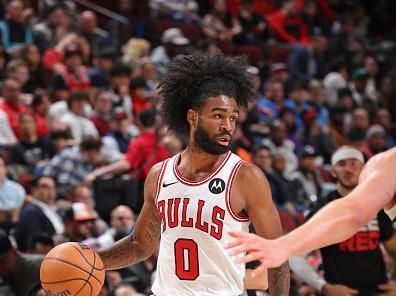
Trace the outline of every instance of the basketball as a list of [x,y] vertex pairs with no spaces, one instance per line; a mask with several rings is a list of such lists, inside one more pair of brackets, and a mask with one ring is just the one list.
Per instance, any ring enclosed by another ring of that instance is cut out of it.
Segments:
[[71,296],[75,295],[82,296],[96,296],[100,291],[104,282],[105,275],[105,271],[103,263],[100,257],[93,249],[83,244],[74,242],[68,242],[57,246],[50,251],[45,257],[40,268],[40,278],[42,286],[47,295]]

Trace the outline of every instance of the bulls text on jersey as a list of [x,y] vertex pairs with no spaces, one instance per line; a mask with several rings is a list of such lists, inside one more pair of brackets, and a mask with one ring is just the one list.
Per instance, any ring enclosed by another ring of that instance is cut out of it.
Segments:
[[[212,207],[211,221],[203,221],[202,214],[203,210],[207,211],[209,209],[204,209],[205,205],[205,201],[200,199],[196,200],[190,199],[188,196],[183,198],[169,198],[166,203],[164,200],[159,201],[157,206],[159,215],[162,221],[163,221],[162,232],[165,232],[167,228],[184,227],[192,227],[209,234],[214,238],[218,240],[221,240],[223,233],[223,225],[225,214],[225,210],[217,206]],[[187,217],[188,208],[191,202],[197,202],[197,208],[196,215]]]

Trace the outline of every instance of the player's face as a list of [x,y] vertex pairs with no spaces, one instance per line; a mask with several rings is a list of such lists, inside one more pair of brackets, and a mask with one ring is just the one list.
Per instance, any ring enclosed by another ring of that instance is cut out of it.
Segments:
[[199,112],[194,135],[194,139],[199,148],[208,153],[219,155],[228,151],[233,133],[234,133],[237,119],[239,114],[239,109],[235,99],[222,95],[220,96],[208,98]]
[[358,179],[361,171],[364,165],[362,162],[356,159],[346,159],[340,161],[335,165],[333,166],[332,171],[334,176],[341,185],[345,188],[350,190],[354,188],[358,183]]

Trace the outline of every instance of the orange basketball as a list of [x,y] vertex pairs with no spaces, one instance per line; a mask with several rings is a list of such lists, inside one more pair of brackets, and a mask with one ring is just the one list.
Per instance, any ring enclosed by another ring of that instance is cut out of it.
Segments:
[[96,296],[100,291],[104,282],[105,274],[104,264],[98,254],[92,249],[84,244],[73,242],[68,242],[57,246],[50,251],[45,257],[42,263],[40,271],[40,278],[42,286],[47,295],[66,296],[71,296],[75,295],[82,296]]

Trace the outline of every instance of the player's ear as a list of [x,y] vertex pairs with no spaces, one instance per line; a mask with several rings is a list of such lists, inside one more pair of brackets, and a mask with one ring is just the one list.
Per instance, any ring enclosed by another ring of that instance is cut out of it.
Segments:
[[333,178],[336,179],[336,175],[334,167],[331,167],[331,168],[330,172]]
[[190,126],[195,128],[197,127],[198,119],[198,114],[195,110],[191,109],[190,108],[187,112],[187,120]]

